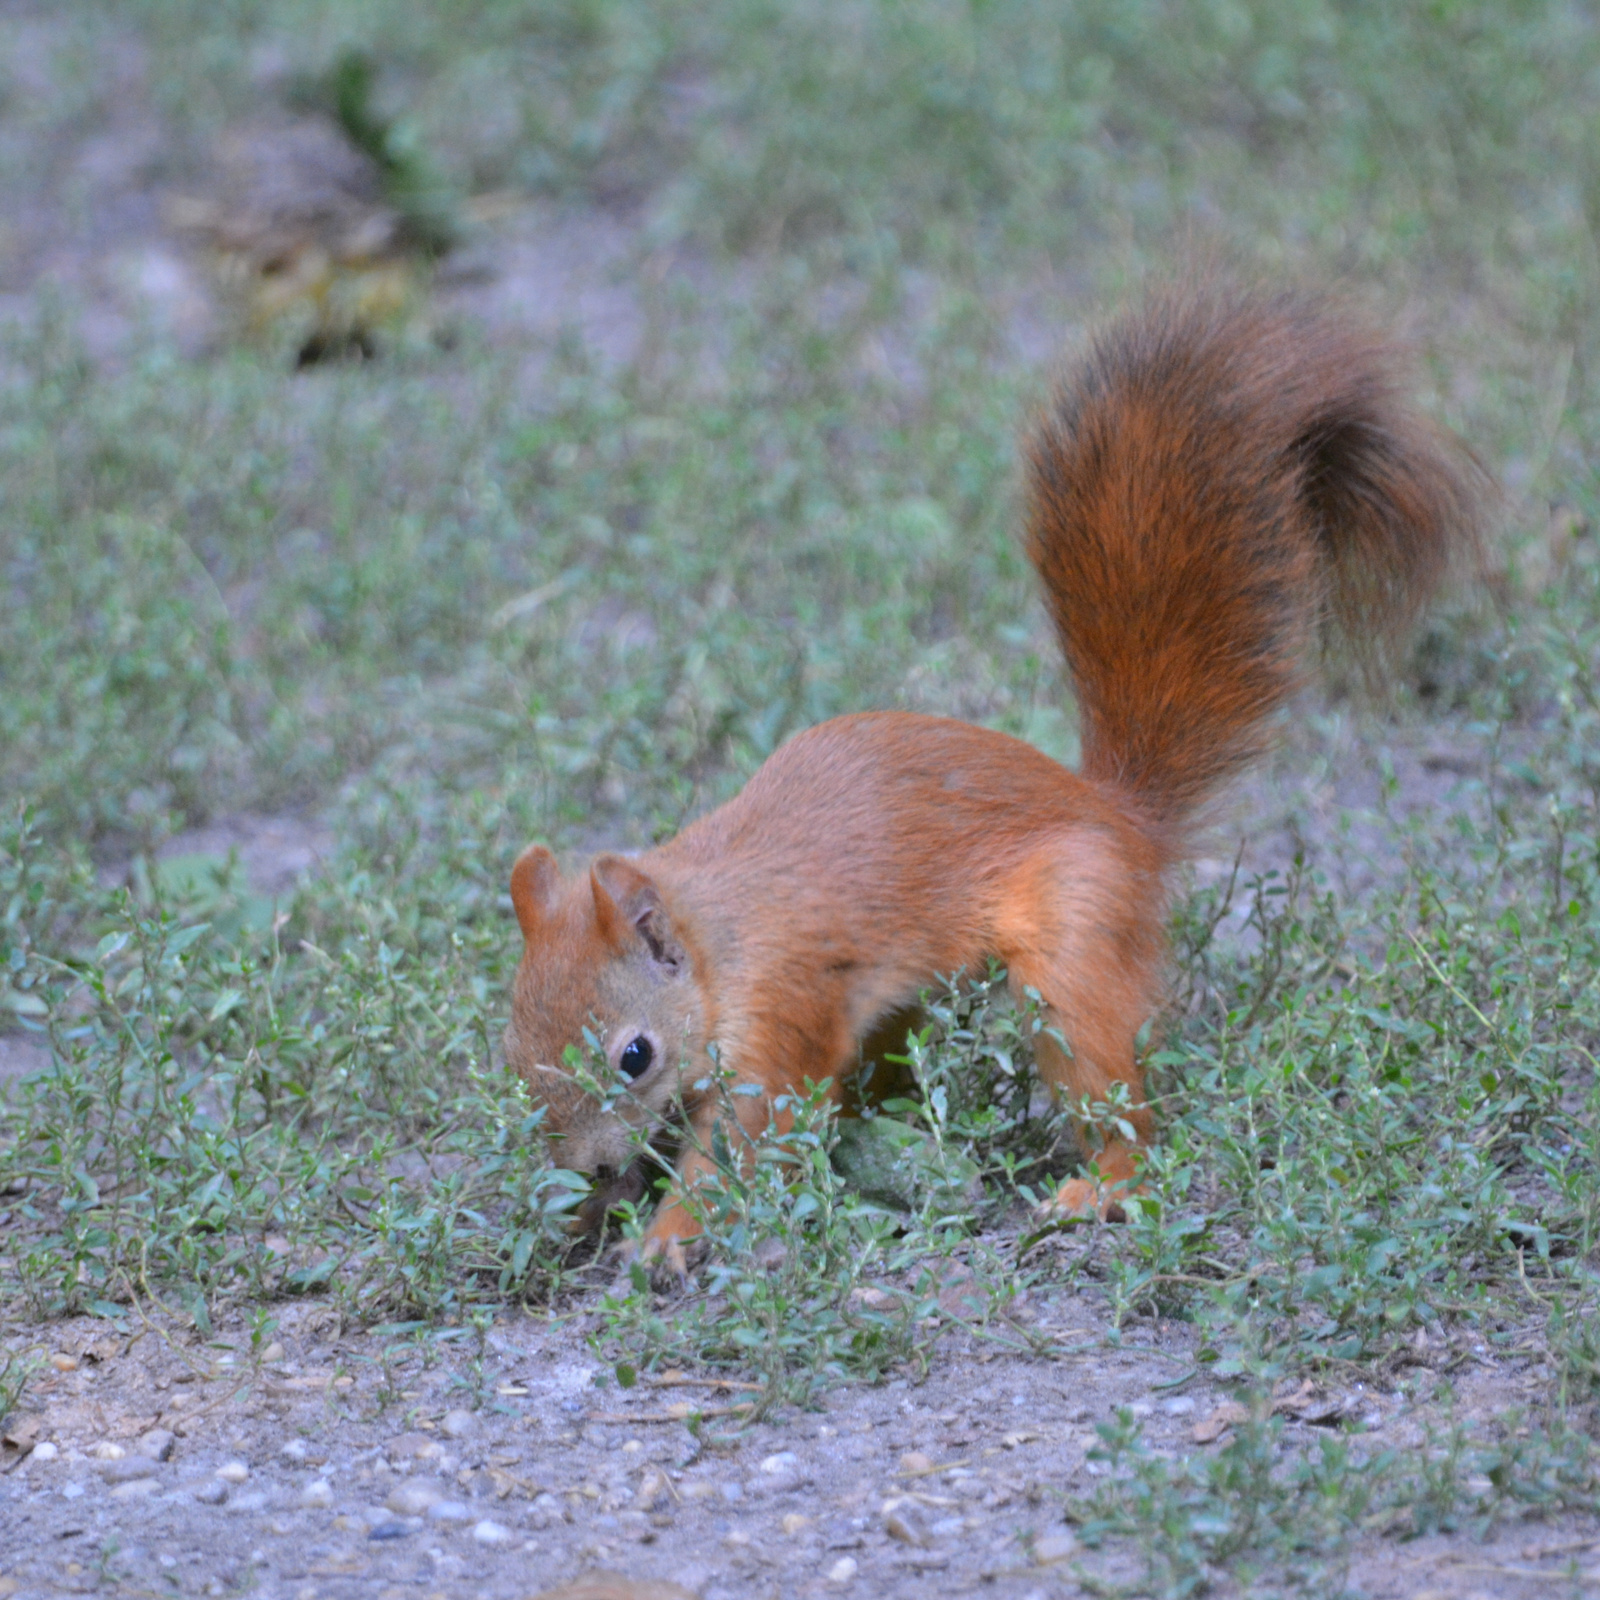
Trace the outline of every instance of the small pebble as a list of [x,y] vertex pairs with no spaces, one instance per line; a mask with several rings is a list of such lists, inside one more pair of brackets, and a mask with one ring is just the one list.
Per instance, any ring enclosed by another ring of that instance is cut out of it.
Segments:
[[719,1491],[723,1500],[729,1503],[735,1503],[743,1499],[744,1492],[741,1484],[735,1481],[729,1481],[722,1484]]
[[1196,1402],[1192,1396],[1177,1396],[1161,1402],[1160,1409],[1167,1416],[1180,1416],[1192,1413],[1196,1408]]
[[374,1541],[387,1541],[396,1540],[407,1536],[409,1530],[404,1523],[396,1521],[386,1521],[371,1528],[368,1534],[368,1539]]
[[158,1428],[148,1431],[139,1438],[135,1445],[135,1452],[158,1462],[164,1462],[172,1456],[176,1441],[174,1433],[170,1430]]
[[308,1447],[303,1439],[293,1439],[284,1443],[280,1448],[280,1454],[288,1460],[296,1462],[304,1461],[308,1452]]
[[247,1464],[237,1459],[226,1463],[217,1469],[214,1476],[225,1483],[235,1485],[245,1482],[250,1477],[250,1470]]
[[272,1341],[261,1352],[262,1363],[273,1364],[284,1360],[286,1353],[284,1345],[278,1341]]
[[702,1479],[693,1481],[683,1486],[681,1496],[684,1500],[692,1502],[713,1497],[720,1493],[717,1485],[707,1480]]
[[445,1498],[444,1493],[436,1484],[420,1479],[407,1479],[396,1485],[386,1497],[385,1504],[390,1511],[402,1516],[420,1516]]
[[798,1457],[794,1451],[784,1451],[766,1457],[760,1462],[759,1471],[769,1474],[790,1474],[798,1469]]
[[477,1417],[470,1411],[463,1409],[453,1409],[446,1412],[440,1423],[440,1429],[447,1436],[454,1439],[460,1439],[476,1434],[479,1426]]
[[226,1481],[214,1480],[198,1487],[194,1492],[194,1498],[201,1504],[216,1506],[224,1505],[229,1497],[229,1485]]
[[125,1449],[119,1444],[109,1441],[102,1441],[95,1444],[88,1453],[92,1458],[102,1461],[112,1461],[122,1459],[126,1454]]
[[1044,1535],[1034,1541],[1032,1548],[1033,1559],[1037,1565],[1049,1565],[1067,1558],[1075,1552],[1077,1545],[1076,1537],[1068,1530],[1059,1530]]
[[85,1492],[84,1486],[76,1482],[68,1482],[61,1490],[62,1497],[66,1499],[71,1500],[81,1497]]
[[302,1489],[300,1497],[301,1504],[309,1508],[328,1508],[332,1506],[334,1497],[331,1485],[324,1479],[317,1479],[308,1484]]
[[826,1576],[830,1582],[842,1586],[851,1582],[855,1576],[859,1566],[854,1558],[846,1556],[835,1562],[828,1570]]
[[77,1369],[78,1363],[74,1357],[64,1353],[57,1353],[50,1358],[50,1365],[56,1370],[63,1373],[71,1372]]
[[150,1477],[143,1477],[120,1482],[110,1490],[110,1499],[125,1500],[139,1498],[155,1492],[159,1486],[156,1480]]
[[120,1484],[140,1479],[152,1478],[160,1471],[157,1462],[149,1457],[135,1456],[127,1458],[105,1461],[100,1474],[105,1483]]
[[242,1513],[252,1513],[265,1509],[269,1502],[269,1496],[265,1491],[255,1490],[244,1493],[231,1495],[228,1504],[231,1511]]
[[436,1459],[444,1455],[443,1447],[438,1441],[420,1433],[409,1433],[398,1436],[390,1441],[386,1448],[389,1458],[394,1461],[417,1459]]
[[487,1545],[496,1545],[508,1543],[513,1537],[511,1530],[499,1523],[489,1519],[484,1519],[475,1524],[471,1531],[471,1536],[476,1542]]
[[642,1474],[635,1498],[635,1505],[640,1510],[646,1512],[658,1509],[669,1502],[671,1497],[669,1481],[663,1472],[653,1469]]
[[901,1506],[889,1512],[884,1519],[885,1529],[892,1538],[916,1548],[926,1548],[931,1541],[928,1533],[921,1521],[909,1507]]
[[919,1451],[912,1451],[901,1455],[899,1464],[901,1473],[912,1475],[921,1475],[929,1473],[936,1463],[926,1454]]
[[56,1460],[59,1456],[59,1448],[54,1442],[46,1441],[36,1445],[31,1453],[31,1459],[36,1462],[47,1462]]
[[459,1501],[439,1500],[428,1506],[426,1513],[431,1520],[450,1523],[462,1523],[470,1520],[471,1514],[467,1506]]
[[781,1527],[784,1534],[790,1537],[794,1537],[800,1534],[813,1525],[813,1518],[797,1513],[789,1513],[782,1518]]

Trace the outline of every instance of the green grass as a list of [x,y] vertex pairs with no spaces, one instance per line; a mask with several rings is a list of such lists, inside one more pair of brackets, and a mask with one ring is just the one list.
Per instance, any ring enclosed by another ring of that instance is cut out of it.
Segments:
[[[28,206],[46,192],[52,150],[99,115],[96,87],[131,36],[181,180],[223,125],[307,98],[351,49],[369,53],[383,139],[452,196],[512,186],[565,208],[606,207],[637,222],[642,252],[682,249],[695,271],[646,289],[640,358],[612,366],[581,343],[396,342],[373,364],[292,373],[275,350],[231,345],[188,359],[151,334],[112,364],[87,359],[73,302],[59,296],[0,356],[0,1018],[50,1044],[55,1065],[0,1108],[0,1298],[29,1319],[157,1306],[204,1329],[222,1307],[319,1293],[360,1323],[467,1323],[512,1302],[589,1305],[610,1362],[703,1362],[758,1373],[771,1401],[928,1362],[956,1320],[978,1338],[1049,1354],[1050,1338],[1007,1313],[1018,1297],[1094,1286],[1125,1330],[1154,1314],[1195,1325],[1203,1368],[1259,1398],[1286,1374],[1377,1374],[1415,1336],[1540,1353],[1549,1368],[1536,1431],[1462,1423],[1418,1463],[1387,1460],[1356,1437],[1298,1454],[1263,1413],[1207,1463],[1151,1457],[1125,1420],[1104,1441],[1111,1471],[1079,1523],[1143,1552],[1150,1593],[1190,1594],[1215,1567],[1326,1584],[1359,1539],[1579,1504],[1592,1493],[1600,1166],[1600,747],[1596,335],[1595,25],[1577,5],[844,4],[177,4],[0,22],[0,187]],[[915,1131],[896,1207],[841,1178],[827,1116],[716,1192],[699,1287],[670,1305],[643,1274],[597,1294],[564,1227],[580,1186],[549,1164],[534,1110],[496,1075],[494,1046],[517,948],[504,884],[521,844],[643,843],[731,792],[786,734],[840,710],[900,704],[989,722],[1072,758],[1075,731],[1016,535],[1016,433],[1046,379],[1031,327],[1072,330],[1152,267],[1198,254],[1370,288],[1425,337],[1437,413],[1464,428],[1513,493],[1493,605],[1433,624],[1391,709],[1348,712],[1375,738],[1390,717],[1486,755],[1462,808],[1391,823],[1394,871],[1348,900],[1308,869],[1182,903],[1174,1029],[1153,1042],[1164,1139],[1125,1229],[1028,1235],[1022,1205],[1070,1166],[1057,1119],[1030,1114],[1029,1020],[985,996],[940,1000],[914,1055],[924,1093],[889,1112]],[[338,841],[316,878],[276,904],[251,891],[236,862],[155,859],[173,833],[242,808],[315,810]],[[938,1295],[955,1262],[983,1287],[955,1312]]]

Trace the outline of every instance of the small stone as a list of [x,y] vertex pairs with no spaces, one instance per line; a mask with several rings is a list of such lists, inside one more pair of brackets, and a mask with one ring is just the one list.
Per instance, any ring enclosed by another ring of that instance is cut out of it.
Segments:
[[670,1501],[671,1493],[669,1480],[663,1472],[653,1469],[642,1474],[635,1498],[635,1505],[640,1511],[648,1512],[659,1509]]
[[261,1361],[266,1364],[273,1364],[281,1362],[285,1359],[286,1352],[283,1344],[279,1341],[274,1340],[261,1351]]
[[1160,1411],[1167,1416],[1179,1416],[1191,1414],[1196,1408],[1195,1399],[1191,1396],[1175,1396],[1160,1403]]
[[854,1579],[859,1566],[854,1558],[846,1556],[841,1558],[830,1566],[826,1575],[829,1582],[839,1586],[847,1585]]
[[811,1527],[814,1521],[812,1517],[793,1512],[787,1514],[782,1518],[781,1527],[784,1534],[789,1537],[796,1537]]
[[395,1437],[386,1447],[387,1454],[392,1461],[423,1460],[437,1459],[444,1454],[443,1447],[438,1441],[420,1433],[408,1433]]
[[302,1462],[306,1459],[308,1448],[304,1440],[296,1438],[285,1442],[280,1448],[280,1454],[286,1459],[293,1462]]
[[160,1471],[157,1462],[149,1457],[133,1456],[128,1458],[108,1460],[101,1466],[100,1475],[105,1482],[112,1484],[120,1484],[140,1479],[153,1477]]
[[1032,1555],[1035,1563],[1042,1566],[1050,1565],[1068,1558],[1075,1552],[1077,1545],[1076,1537],[1068,1530],[1058,1530],[1046,1534],[1035,1540],[1032,1547]]
[[214,1480],[199,1486],[194,1492],[194,1499],[203,1505],[221,1506],[226,1503],[229,1497],[229,1486],[226,1481]]
[[910,1451],[900,1457],[899,1467],[902,1474],[910,1476],[928,1475],[933,1469],[936,1463],[926,1454],[919,1451]]
[[884,1519],[884,1527],[891,1537],[915,1548],[926,1548],[931,1542],[930,1537],[921,1520],[909,1506],[901,1505],[888,1512]]
[[230,1495],[228,1506],[230,1511],[245,1514],[261,1511],[267,1507],[270,1497],[265,1491],[254,1490],[243,1493]]
[[792,1451],[783,1451],[766,1457],[760,1462],[759,1469],[762,1473],[782,1475],[796,1473],[799,1464],[797,1454]]
[[51,1355],[50,1364],[57,1372],[67,1373],[77,1370],[78,1364],[77,1359],[63,1352]]
[[124,1447],[114,1442],[108,1441],[100,1441],[90,1449],[89,1454],[93,1459],[104,1461],[113,1461],[122,1459],[126,1454]]
[[752,1543],[751,1535],[747,1531],[735,1529],[724,1535],[723,1543],[727,1548],[737,1551],[748,1549]]
[[684,1485],[681,1491],[682,1498],[686,1501],[692,1502],[715,1497],[719,1492],[719,1487],[708,1480],[700,1479]]
[[739,1482],[730,1480],[720,1485],[719,1490],[722,1499],[728,1503],[736,1503],[744,1499],[744,1491],[742,1486]]
[[35,1446],[31,1454],[31,1459],[35,1462],[50,1462],[59,1458],[59,1448],[54,1442],[46,1441]]
[[395,1521],[386,1521],[373,1526],[368,1533],[368,1539],[374,1541],[390,1541],[405,1537],[410,1531],[403,1522]]
[[159,1486],[155,1478],[145,1477],[121,1482],[111,1489],[109,1497],[116,1500],[136,1499],[155,1492]]
[[461,1439],[477,1434],[479,1427],[478,1419],[472,1412],[464,1409],[453,1409],[446,1412],[440,1423],[440,1429],[448,1438]]
[[420,1516],[426,1514],[430,1508],[444,1499],[444,1492],[434,1483],[421,1479],[407,1479],[396,1485],[386,1497],[385,1504],[390,1511],[400,1516]]
[[448,1523],[463,1523],[471,1520],[471,1514],[467,1506],[462,1502],[449,1500],[439,1500],[428,1506],[426,1514],[431,1520]]
[[168,1429],[157,1428],[148,1431],[139,1438],[135,1445],[135,1452],[157,1462],[164,1462],[172,1456],[176,1441],[175,1434]]
[[77,1482],[69,1482],[62,1487],[61,1491],[62,1499],[73,1500],[82,1496],[85,1492],[84,1486]]
[[249,1478],[250,1470],[247,1464],[238,1460],[233,1460],[216,1469],[214,1476],[225,1483],[233,1485],[241,1484]]
[[300,1497],[301,1504],[309,1508],[331,1508],[334,1498],[331,1486],[325,1479],[316,1479],[302,1489]]
[[483,1519],[476,1523],[471,1530],[471,1537],[478,1543],[488,1545],[499,1545],[509,1543],[513,1537],[511,1530],[504,1525],[490,1519]]

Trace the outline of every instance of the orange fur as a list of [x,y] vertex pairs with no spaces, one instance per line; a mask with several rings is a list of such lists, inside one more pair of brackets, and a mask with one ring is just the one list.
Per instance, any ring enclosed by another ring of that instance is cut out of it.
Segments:
[[[1477,540],[1490,487],[1467,453],[1404,405],[1393,351],[1355,319],[1304,296],[1217,290],[1162,297],[1110,329],[1059,393],[1031,439],[1029,543],[1079,702],[1085,759],[1077,775],[1009,736],[953,721],[888,711],[841,717],[794,736],[730,802],[639,858],[598,857],[586,875],[563,881],[548,850],[533,846],[515,866],[511,890],[525,941],[507,1037],[508,1059],[546,1103],[567,1164],[609,1178],[629,1160],[630,1130],[683,1108],[703,1144],[719,1103],[704,1087],[710,1046],[733,1079],[764,1091],[738,1103],[747,1132],[764,1126],[775,1097],[848,1072],[865,1037],[940,977],[1002,961],[1016,990],[1036,989],[1067,1047],[1041,1035],[1039,1069],[1073,1103],[1128,1085],[1135,1143],[1112,1140],[1056,1200],[1062,1208],[1111,1210],[1152,1130],[1134,1040],[1161,1005],[1168,884],[1199,809],[1220,784],[1264,750],[1271,720],[1301,684],[1319,627],[1332,623],[1369,662],[1403,634],[1455,558]],[[610,1113],[574,1082],[561,1057],[588,1024],[603,1035],[613,1070],[649,1063]],[[678,1194],[657,1212],[648,1240],[672,1254],[694,1225]],[[704,1159],[690,1147],[679,1182],[692,1182]]]

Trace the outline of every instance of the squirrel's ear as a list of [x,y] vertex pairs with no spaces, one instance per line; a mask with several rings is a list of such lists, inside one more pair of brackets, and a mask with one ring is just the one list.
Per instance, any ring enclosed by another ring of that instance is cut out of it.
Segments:
[[598,921],[604,934],[615,944],[621,946],[630,930],[642,939],[656,964],[675,972],[685,963],[685,951],[675,935],[658,888],[650,876],[624,857],[602,854],[591,865],[591,879]]
[[525,938],[531,938],[554,907],[560,881],[559,870],[552,852],[542,845],[531,845],[521,853],[513,866],[510,883],[510,890],[518,922]]

